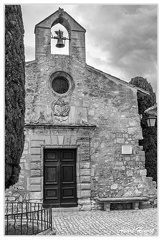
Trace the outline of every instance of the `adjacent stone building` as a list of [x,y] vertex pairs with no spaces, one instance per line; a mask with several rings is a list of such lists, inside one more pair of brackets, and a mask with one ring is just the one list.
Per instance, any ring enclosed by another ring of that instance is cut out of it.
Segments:
[[[113,76],[92,67],[86,64],[85,39],[85,34],[86,30],[81,26],[70,16],[62,9],[60,9],[39,23],[35,27],[35,60],[26,63],[26,112],[25,143],[23,155],[21,159],[21,172],[19,181],[14,187],[9,189],[6,195],[13,199],[36,201],[43,202],[46,206],[51,205],[54,207],[77,207],[81,210],[89,210],[101,207],[96,200],[97,197],[117,197],[148,196],[151,200],[156,198],[156,185],[151,178],[146,177],[145,162],[145,153],[139,145],[139,140],[143,138],[140,123],[140,117],[138,113],[137,94],[137,90],[144,94],[148,94],[147,92]],[[51,54],[51,27],[58,23],[62,24],[67,29],[69,36],[69,55],[61,55]]]

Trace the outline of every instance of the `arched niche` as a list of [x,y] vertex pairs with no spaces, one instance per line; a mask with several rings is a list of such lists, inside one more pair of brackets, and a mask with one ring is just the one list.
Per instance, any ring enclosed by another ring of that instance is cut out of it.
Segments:
[[60,24],[65,28],[66,28],[67,31],[69,35],[70,38],[71,36],[71,27],[68,21],[69,20],[67,20],[64,18],[59,16],[56,20],[54,20],[51,26],[51,28],[57,24],[59,23]]
[[[58,54],[69,55],[69,40],[65,40],[64,43],[65,43],[65,47],[61,48],[56,47],[57,41],[57,39],[51,38],[51,54]],[[51,34],[52,36],[56,36],[58,35],[54,32],[59,30],[63,31],[63,36],[69,39],[69,34],[67,30],[62,24],[58,23],[54,25],[51,28]]]

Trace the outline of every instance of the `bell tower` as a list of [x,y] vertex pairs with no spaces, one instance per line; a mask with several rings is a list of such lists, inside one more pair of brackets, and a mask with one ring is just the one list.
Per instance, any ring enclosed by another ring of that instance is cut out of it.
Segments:
[[[35,57],[38,61],[40,57],[44,57],[49,58],[51,55],[51,28],[55,25],[59,23],[63,25],[66,29],[68,33],[68,39],[64,39],[63,35],[59,33],[54,37],[58,46],[59,47],[63,47],[64,43],[69,45],[69,56],[74,59],[76,59],[81,62],[84,63],[86,62],[85,43],[85,34],[86,30],[78,23],[67,13],[62,9],[60,7],[58,10],[39,23],[35,26]],[[62,40],[58,37],[62,35]]]

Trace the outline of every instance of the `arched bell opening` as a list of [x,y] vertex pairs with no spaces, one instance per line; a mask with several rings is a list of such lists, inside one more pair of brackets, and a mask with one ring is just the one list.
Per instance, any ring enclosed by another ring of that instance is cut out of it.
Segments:
[[62,24],[58,23],[56,25],[52,26],[51,31],[51,54],[58,54],[65,55],[69,55],[69,36],[68,32],[64,26]]

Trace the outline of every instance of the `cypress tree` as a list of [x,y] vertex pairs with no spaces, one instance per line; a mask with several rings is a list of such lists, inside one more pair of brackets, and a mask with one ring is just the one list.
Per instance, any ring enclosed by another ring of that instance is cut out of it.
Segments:
[[24,43],[24,29],[22,17],[21,6],[19,5],[6,5],[5,8],[5,189],[13,185],[17,182],[19,178],[20,168],[20,159],[23,151],[24,143],[24,128],[25,106],[25,66]]

